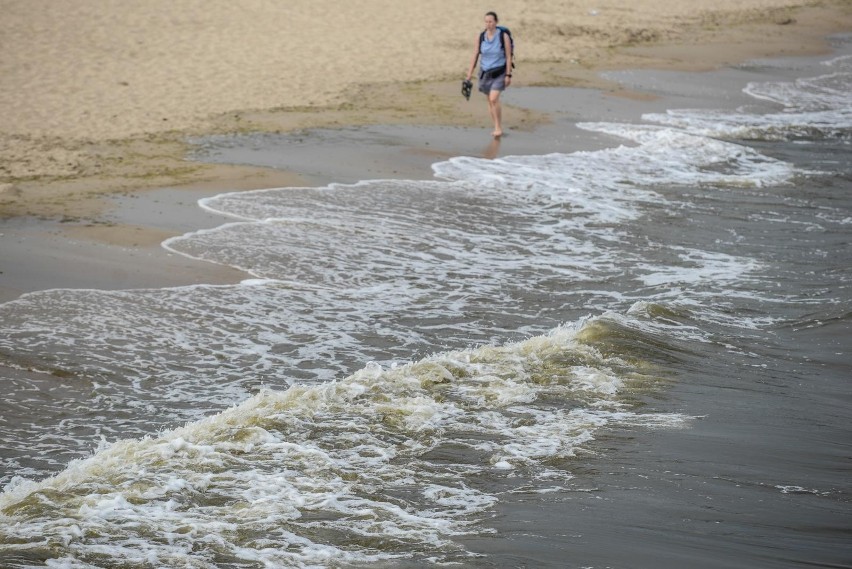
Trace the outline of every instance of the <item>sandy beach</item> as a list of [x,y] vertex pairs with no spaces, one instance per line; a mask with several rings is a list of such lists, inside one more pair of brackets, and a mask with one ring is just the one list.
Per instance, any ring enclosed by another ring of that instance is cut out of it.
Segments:
[[[225,191],[322,183],[323,156],[303,155],[300,170],[203,164],[187,160],[190,137],[227,133],[283,133],[364,125],[408,125],[397,146],[420,148],[419,126],[461,126],[485,137],[470,152],[487,147],[487,109],[478,101],[465,101],[457,92],[485,11],[494,8],[519,39],[517,86],[566,86],[598,89],[602,97],[649,99],[649,94],[625,91],[599,77],[602,70],[637,68],[701,70],[766,56],[821,53],[827,34],[852,28],[852,7],[846,1],[724,0],[683,3],[670,0],[640,0],[627,7],[613,0],[546,1],[528,5],[500,1],[462,5],[447,1],[419,4],[374,0],[353,4],[302,1],[274,4],[258,0],[239,3],[85,1],[63,9],[46,0],[0,0],[0,210],[2,233],[0,300],[11,300],[23,292],[61,286],[119,288],[235,281],[237,272],[169,258],[158,245],[163,239],[193,229],[183,222],[217,224],[194,209],[196,197]],[[429,163],[454,152],[438,138],[426,153],[416,149],[417,159],[375,166],[363,176],[429,177]],[[531,133],[548,122],[547,113],[512,106],[505,111],[508,131]],[[170,215],[155,207],[131,207],[135,200],[153,189],[159,189]],[[357,141],[342,150],[353,165],[363,161]]]

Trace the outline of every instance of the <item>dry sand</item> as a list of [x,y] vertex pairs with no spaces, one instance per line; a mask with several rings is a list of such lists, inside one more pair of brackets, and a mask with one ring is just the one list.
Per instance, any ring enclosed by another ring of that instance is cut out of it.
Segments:
[[[135,195],[144,188],[188,188],[208,192],[300,184],[299,176],[267,169],[202,165],[186,161],[187,136],[231,132],[280,132],[307,128],[370,124],[467,125],[489,131],[485,105],[464,101],[457,89],[469,62],[485,10],[496,10],[518,38],[517,85],[586,86],[609,90],[611,95],[643,96],[620,91],[598,78],[601,69],[640,67],[703,69],[763,56],[813,54],[824,51],[826,34],[852,29],[852,2],[841,0],[636,0],[628,4],[620,0],[543,0],[525,3],[496,0],[488,2],[369,0],[346,3],[323,0],[246,0],[239,2],[187,0],[81,0],[61,4],[50,0],[0,0],[0,217],[6,218],[0,237],[0,301],[24,291],[63,285],[57,271],[26,272],[19,264],[38,263],[43,253],[76,242],[112,247],[113,263],[128,257],[115,247],[137,251],[156,249],[159,240],[184,230],[176,224],[156,226],[157,211],[144,210],[137,219],[117,224],[103,217],[123,202],[110,196]],[[547,121],[547,116],[521,109],[507,109],[506,127],[529,130]],[[26,255],[20,254],[21,231],[33,232],[33,221],[21,225],[25,217],[43,218],[42,245]],[[167,279],[165,284],[232,281],[236,275],[227,272]],[[96,272],[104,287],[149,285],[158,279],[111,279]],[[155,260],[146,269],[156,272]]]

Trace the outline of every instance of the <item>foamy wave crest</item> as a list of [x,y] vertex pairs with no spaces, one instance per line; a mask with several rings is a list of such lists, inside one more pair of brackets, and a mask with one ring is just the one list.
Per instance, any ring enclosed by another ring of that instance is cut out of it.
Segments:
[[757,140],[776,141],[785,140],[833,138],[848,136],[848,130],[852,128],[852,107],[848,110],[838,110],[782,113],[755,115],[747,113],[735,114],[725,111],[694,110],[690,109],[669,110],[665,114],[651,113],[643,115],[644,120],[679,128],[696,135],[746,140]]
[[541,156],[512,156],[491,160],[468,157],[458,157],[432,165],[435,175],[445,179],[466,182],[479,191],[486,189],[509,193],[526,202],[534,203],[546,211],[557,211],[561,208],[569,208],[576,225],[586,230],[602,224],[616,224],[637,219],[643,215],[642,204],[663,203],[662,197],[650,188],[657,180],[654,173],[643,171],[640,165],[647,155],[634,149],[618,148],[591,152],[557,153]]
[[157,436],[105,445],[90,458],[73,462],[63,473],[40,482],[14,480],[0,496],[0,551],[6,559],[49,560],[55,566],[98,566],[103,563],[206,567],[318,566],[396,558],[459,560],[468,555],[453,539],[461,535],[488,531],[481,518],[500,498],[481,489],[480,478],[502,479],[510,486],[514,477],[570,480],[566,462],[601,429],[627,425],[678,426],[687,418],[676,414],[638,413],[629,403],[658,380],[646,356],[660,347],[650,336],[646,345],[612,349],[629,337],[640,343],[651,329],[624,333],[636,322],[616,315],[607,315],[515,344],[439,354],[410,364],[384,368],[374,363],[343,380],[314,386],[295,386],[285,391],[265,391],[226,411]]
[[601,132],[624,138],[639,144],[638,148],[621,148],[612,151],[633,155],[629,163],[633,167],[625,173],[638,183],[693,186],[701,185],[758,187],[788,183],[795,171],[792,165],[766,156],[750,148],[664,127],[613,123],[579,123],[578,127],[597,132]]
[[809,78],[804,78],[791,82],[764,82],[748,84],[744,92],[758,99],[774,102],[792,111],[842,110],[852,106],[852,94],[849,89],[852,84],[852,66],[844,65],[850,69],[825,75]]
[[776,104],[783,109],[779,112],[756,114],[744,111],[734,112],[718,110],[689,109],[669,110],[665,114],[651,113],[643,115],[644,120],[676,127],[698,135],[751,140],[779,140],[837,138],[849,138],[852,127],[852,57],[842,56],[823,63],[835,69],[833,73],[787,82],[750,82],[744,89],[745,93],[759,100]]

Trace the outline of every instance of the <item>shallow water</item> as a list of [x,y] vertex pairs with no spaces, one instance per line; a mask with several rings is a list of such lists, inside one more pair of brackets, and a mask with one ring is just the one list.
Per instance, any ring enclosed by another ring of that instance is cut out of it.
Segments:
[[[848,483],[852,250],[852,60],[848,39],[838,38],[836,55],[818,60],[755,62],[742,67],[741,106],[657,111],[628,122],[586,122],[575,125],[611,147],[489,160],[460,156],[434,165],[434,180],[371,180],[350,184],[226,194],[201,201],[201,207],[233,217],[233,222],[170,240],[164,246],[181,254],[242,269],[253,277],[238,285],[123,291],[57,290],[31,294],[1,306],[0,354],[7,397],[2,408],[0,557],[6,566],[169,566],[236,567],[451,563],[486,566],[765,567],[844,563],[850,558]],[[224,160],[241,141],[217,138],[202,149]]]

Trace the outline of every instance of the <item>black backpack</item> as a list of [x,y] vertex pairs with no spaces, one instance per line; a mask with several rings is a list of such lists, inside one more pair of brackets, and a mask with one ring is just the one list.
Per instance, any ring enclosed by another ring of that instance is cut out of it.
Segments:
[[[512,58],[512,68],[516,67],[515,66],[515,55],[516,53],[514,40],[510,30],[503,26],[497,26],[497,28],[501,33],[501,45],[505,55],[505,38],[508,37],[512,50],[513,57]],[[480,55],[481,53],[481,45],[485,38],[486,30],[483,30],[480,35],[480,39],[479,43],[480,47]]]

